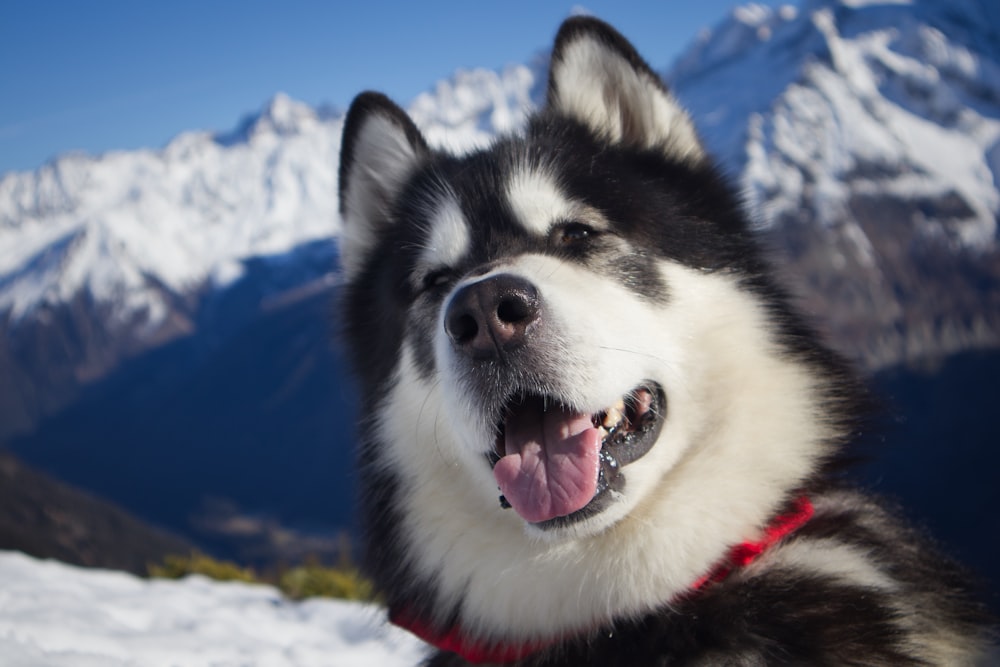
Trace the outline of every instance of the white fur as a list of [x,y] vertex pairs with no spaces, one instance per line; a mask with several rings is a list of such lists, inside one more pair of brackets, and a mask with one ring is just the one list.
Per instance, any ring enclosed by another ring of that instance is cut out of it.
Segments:
[[605,229],[609,226],[603,216],[595,209],[581,202],[568,198],[558,185],[557,179],[547,170],[536,165],[522,164],[514,169],[506,185],[506,198],[516,221],[520,223],[527,231],[540,236],[547,236],[555,225],[568,222],[582,222],[596,229]]
[[365,118],[359,130],[355,145],[348,190],[343,195],[343,227],[340,237],[340,256],[345,278],[353,279],[377,238],[378,231],[388,220],[390,205],[421,157],[417,149],[409,142],[403,129],[389,118],[375,113]]
[[[897,582],[880,570],[877,561],[859,547],[834,539],[819,539],[806,541],[794,541],[780,546],[771,554],[771,558],[811,576],[824,575],[838,579],[847,584],[877,589],[890,590],[898,586]],[[745,574],[752,576],[755,569],[752,565]]]
[[598,411],[647,378],[661,383],[667,395],[668,414],[659,442],[642,458],[624,468],[626,490],[606,512],[566,530],[542,533],[498,505],[496,485],[483,455],[492,442],[491,424],[475,418],[477,410],[462,389],[442,331],[435,346],[441,377],[429,383],[420,379],[409,346],[379,414],[382,441],[388,444],[387,461],[407,485],[404,524],[410,548],[423,575],[436,578],[443,603],[462,601],[462,623],[472,631],[507,627],[515,637],[539,637],[583,629],[605,618],[640,615],[685,591],[740,535],[750,539],[779,505],[786,490],[812,471],[819,441],[829,435],[816,425],[819,408],[811,378],[773,345],[761,307],[725,276],[708,275],[667,262],[660,266],[673,298],[667,307],[651,305],[612,280],[603,279],[580,266],[539,255],[524,255],[497,269],[525,276],[535,283],[550,312],[566,360],[561,381],[565,400],[583,411]]
[[526,166],[522,166],[514,171],[507,185],[507,199],[516,220],[527,230],[539,235],[546,235],[551,225],[558,220],[573,219],[576,208],[559,189],[554,178],[543,170]]
[[581,121],[611,141],[627,143],[644,148],[661,148],[677,159],[701,160],[706,157],[693,124],[685,110],[644,71],[636,70],[620,55],[608,49],[589,34],[582,34],[563,48],[561,61],[553,64],[552,75],[557,84],[557,96],[553,103],[555,108]]
[[445,192],[432,207],[426,243],[419,256],[419,269],[430,271],[456,264],[468,250],[470,243],[470,234],[468,225],[458,203],[450,192]]

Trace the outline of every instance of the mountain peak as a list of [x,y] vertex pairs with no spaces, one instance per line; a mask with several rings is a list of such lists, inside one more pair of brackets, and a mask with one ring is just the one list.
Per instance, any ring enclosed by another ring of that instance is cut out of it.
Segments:
[[781,27],[796,20],[800,14],[793,5],[784,5],[776,9],[766,5],[752,3],[733,8],[724,19],[711,28],[703,30],[688,49],[671,68],[670,78],[677,79],[710,71],[714,67],[743,56],[752,51],[762,42],[768,42]]
[[336,163],[339,150],[341,118],[321,118],[311,107],[279,93],[226,137],[195,131],[179,134],[162,150],[119,151],[96,157],[61,156],[36,171],[8,175],[0,180],[0,318],[9,311],[17,322],[41,305],[65,303],[81,292],[107,309],[115,321],[127,326],[140,319],[148,324],[139,336],[153,333],[170,319],[172,298],[197,291],[208,281],[236,275],[242,259],[286,252],[303,243],[334,235],[337,230]]
[[287,137],[299,134],[315,126],[321,119],[318,113],[309,105],[294,99],[284,93],[279,92],[266,102],[258,112],[245,116],[233,131],[217,135],[216,140],[220,145],[228,146],[265,137]]
[[279,92],[272,97],[265,105],[260,115],[258,122],[258,126],[265,126],[281,136],[298,133],[307,125],[317,120],[317,115],[313,108],[307,104],[293,99],[285,93]]

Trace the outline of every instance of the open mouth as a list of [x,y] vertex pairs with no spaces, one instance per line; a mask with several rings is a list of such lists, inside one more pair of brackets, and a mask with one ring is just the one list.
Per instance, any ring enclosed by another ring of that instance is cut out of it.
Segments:
[[512,508],[526,520],[543,528],[570,523],[602,511],[610,500],[609,491],[621,491],[624,484],[621,468],[646,454],[657,440],[666,415],[666,400],[662,388],[657,383],[647,382],[635,388],[615,404],[597,413],[579,413],[554,398],[520,392],[509,400],[499,424],[495,450],[489,457],[501,494],[501,503]]

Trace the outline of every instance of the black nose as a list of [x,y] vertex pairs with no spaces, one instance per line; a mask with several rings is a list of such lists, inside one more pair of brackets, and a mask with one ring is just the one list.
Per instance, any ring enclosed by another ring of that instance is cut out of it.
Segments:
[[445,329],[456,348],[475,359],[490,359],[523,346],[533,326],[539,319],[541,309],[537,290],[532,283],[523,278],[509,274],[499,274],[458,289],[448,304],[444,321]]

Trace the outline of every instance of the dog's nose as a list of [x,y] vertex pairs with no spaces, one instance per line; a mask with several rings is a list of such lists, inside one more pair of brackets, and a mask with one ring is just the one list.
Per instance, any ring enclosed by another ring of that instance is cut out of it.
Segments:
[[489,359],[514,350],[525,344],[528,334],[539,318],[541,308],[538,292],[534,285],[524,278],[509,274],[500,274],[465,286],[455,293],[447,306],[444,321],[446,332],[459,350],[475,359]]

